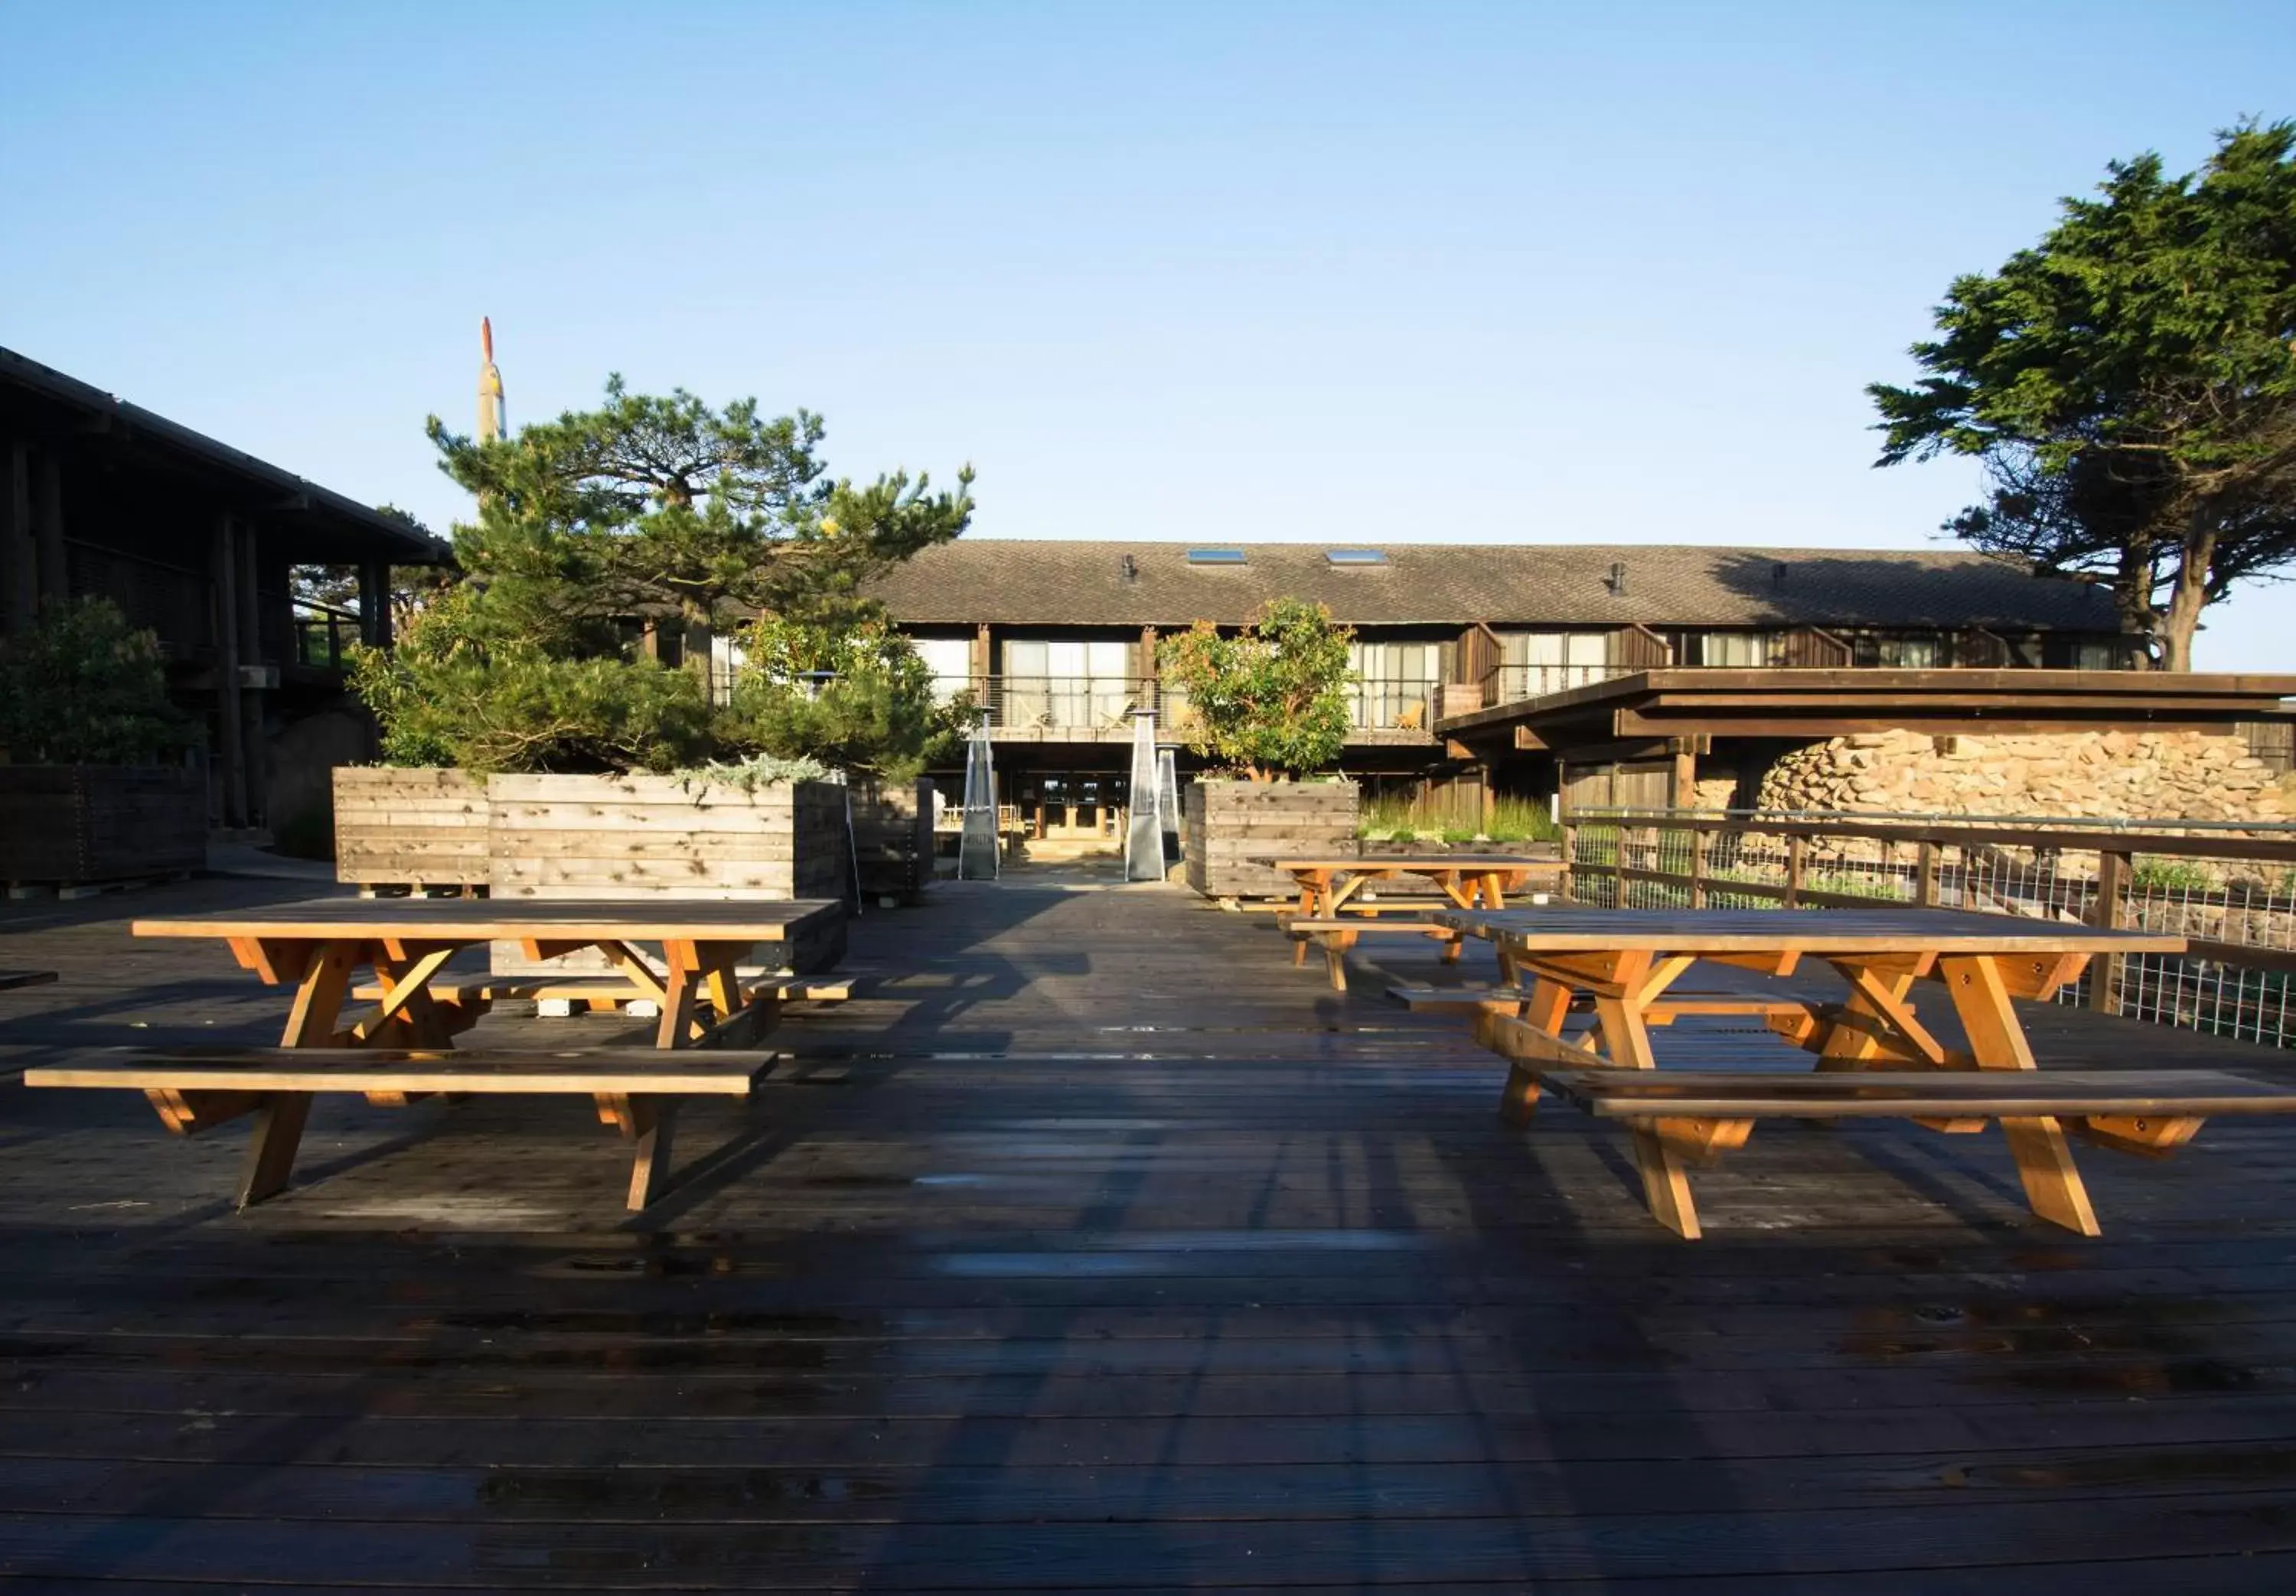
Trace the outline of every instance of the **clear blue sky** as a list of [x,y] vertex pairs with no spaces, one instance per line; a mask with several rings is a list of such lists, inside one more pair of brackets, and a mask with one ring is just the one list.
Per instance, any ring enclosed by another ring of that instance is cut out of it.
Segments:
[[[427,412],[471,425],[480,315],[493,315],[512,423],[593,399],[604,377],[823,412],[840,473],[977,464],[981,536],[1704,542],[1917,546],[1976,489],[1964,465],[1874,470],[1865,382],[1908,373],[1903,352],[1954,273],[1995,266],[2116,157],[2156,148],[2182,170],[2236,117],[2296,115],[2296,7],[2276,3],[1715,5],[1100,5],[34,4],[0,5],[0,342],[358,497],[401,503],[442,529],[463,508],[420,433]],[[2199,647],[2204,668],[2296,669],[2289,591],[2262,590],[2221,611]]]

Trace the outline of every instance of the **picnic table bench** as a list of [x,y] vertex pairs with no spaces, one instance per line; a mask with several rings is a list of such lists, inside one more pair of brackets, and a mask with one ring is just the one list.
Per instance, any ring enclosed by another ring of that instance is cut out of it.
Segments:
[[[2183,953],[2183,937],[2013,917],[1931,909],[1636,911],[1560,906],[1530,913],[1459,909],[1438,915],[1445,924],[1496,945],[1504,983],[1440,1001],[1472,1010],[1479,1039],[1511,1062],[1503,1108],[1526,1117],[1546,1089],[1629,1125],[1646,1198],[1655,1218],[1687,1239],[1701,1234],[1685,1166],[1744,1143],[1757,1118],[1899,1117],[1948,1134],[2001,1126],[2034,1213],[2087,1236],[2100,1231],[2065,1130],[2116,1150],[2162,1154],[2189,1141],[2207,1117],[2296,1112],[2296,1093],[2222,1072],[2144,1069],[2039,1075],[2013,1001],[2049,997],[2099,955]],[[1689,1014],[1746,1017],[1816,1057],[1815,1072],[1659,1071],[1648,1032]],[[1675,994],[1676,982],[1702,962],[1782,978],[1808,963],[1830,970],[1849,989],[1839,1003],[1789,997]],[[1966,1045],[1950,1046],[1924,1023],[1913,997],[1917,982],[1942,986]],[[1568,1016],[1591,1007],[1591,1032],[1566,1035]]]
[[[1505,908],[1505,896],[1540,872],[1560,875],[1562,862],[1507,854],[1332,855],[1257,855],[1249,862],[1291,874],[1300,892],[1297,906],[1277,921],[1294,940],[1293,966],[1302,966],[1311,940],[1323,947],[1332,987],[1346,990],[1345,957],[1364,932],[1427,936],[1441,943],[1445,962],[1456,962],[1460,946],[1458,933],[1425,918],[1431,911],[1446,908]],[[1374,885],[1406,876],[1431,882],[1436,894],[1400,902],[1371,895]],[[1389,921],[1380,917],[1398,913],[1417,915],[1417,921]]]
[[[137,937],[220,938],[266,985],[292,985],[295,991],[278,1049],[151,1049],[76,1065],[28,1068],[27,1086],[143,1090],[168,1130],[186,1136],[245,1115],[256,1121],[236,1197],[242,1209],[284,1189],[316,1093],[356,1093],[378,1104],[399,1107],[435,1094],[587,1094],[636,1150],[627,1206],[639,1210],[657,1196],[668,1170],[675,1104],[685,1095],[745,1095],[774,1055],[742,1050],[771,1024],[775,1001],[740,979],[737,965],[759,941],[783,941],[843,912],[836,902],[593,902],[533,900],[329,898],[211,915],[138,920],[129,929]],[[474,1024],[500,989],[489,980],[438,987],[444,967],[461,950],[508,939],[537,959],[596,946],[621,970],[618,988],[645,993],[661,1006],[654,1048],[597,1048],[545,1052],[455,1049],[451,1039]],[[342,1006],[359,989],[374,994],[373,1006],[347,1018]],[[641,942],[662,946],[661,974],[635,951]],[[354,987],[360,969],[373,970],[372,986]]]

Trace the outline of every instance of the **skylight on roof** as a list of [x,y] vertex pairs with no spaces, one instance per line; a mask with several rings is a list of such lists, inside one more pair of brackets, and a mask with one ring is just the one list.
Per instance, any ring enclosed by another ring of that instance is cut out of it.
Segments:
[[1325,551],[1325,558],[1328,563],[1334,566],[1361,567],[1383,566],[1388,563],[1388,557],[1384,551],[1372,548],[1335,548]]
[[1231,547],[1224,548],[1204,547],[1188,549],[1185,556],[1187,562],[1193,565],[1217,566],[1234,566],[1247,563],[1243,549]]

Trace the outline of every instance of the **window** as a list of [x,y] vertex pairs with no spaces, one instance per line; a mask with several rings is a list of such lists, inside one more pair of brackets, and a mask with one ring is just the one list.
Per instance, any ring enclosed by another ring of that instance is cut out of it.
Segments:
[[1589,630],[1586,632],[1515,633],[1504,635],[1498,701],[1511,701],[1562,691],[1603,680],[1608,675],[1609,633]]
[[1352,724],[1358,727],[1424,729],[1431,726],[1434,692],[1440,677],[1440,645],[1435,642],[1357,642],[1350,646],[1350,666],[1359,678],[1353,687]]
[[1388,556],[1383,551],[1367,548],[1327,549],[1324,556],[1328,563],[1337,567],[1381,567],[1388,564]]
[[2080,642],[2073,645],[2073,668],[2084,670],[2108,670],[2120,668],[2120,648],[2115,642]]
[[1710,631],[1700,637],[1700,665],[1715,668],[1745,668],[1766,667],[1772,663],[1771,636],[1767,633]]
[[1185,558],[1189,564],[1198,566],[1240,566],[1247,563],[1244,550],[1230,547],[1189,548]]
[[916,638],[912,641],[919,655],[932,675],[934,697],[938,702],[947,703],[972,687],[972,640],[964,638]]
[[1013,640],[1004,643],[1004,674],[995,706],[996,724],[1075,729],[1128,726],[1127,716],[1138,694],[1131,667],[1132,644],[1119,641]]

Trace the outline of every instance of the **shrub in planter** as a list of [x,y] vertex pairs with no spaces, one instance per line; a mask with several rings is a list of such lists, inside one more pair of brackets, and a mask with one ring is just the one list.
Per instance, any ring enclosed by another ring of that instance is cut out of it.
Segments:
[[1240,632],[1224,633],[1206,621],[1163,642],[1159,660],[1167,681],[1185,693],[1185,711],[1178,723],[1194,750],[1218,766],[1259,782],[1297,777],[1333,765],[1343,749],[1350,723],[1345,688],[1353,678],[1349,663],[1352,631],[1333,626],[1327,608],[1292,598],[1269,601]]
[[153,634],[132,627],[111,600],[89,596],[45,610],[34,626],[0,641],[0,745],[12,763],[25,765],[143,765],[199,742],[198,726],[168,699],[163,662]]
[[204,863],[207,806],[202,782],[193,771],[153,762],[198,743],[199,727],[168,698],[164,668],[153,635],[132,627],[111,601],[92,597],[45,608],[34,625],[0,642],[0,880],[72,882],[196,870]]

